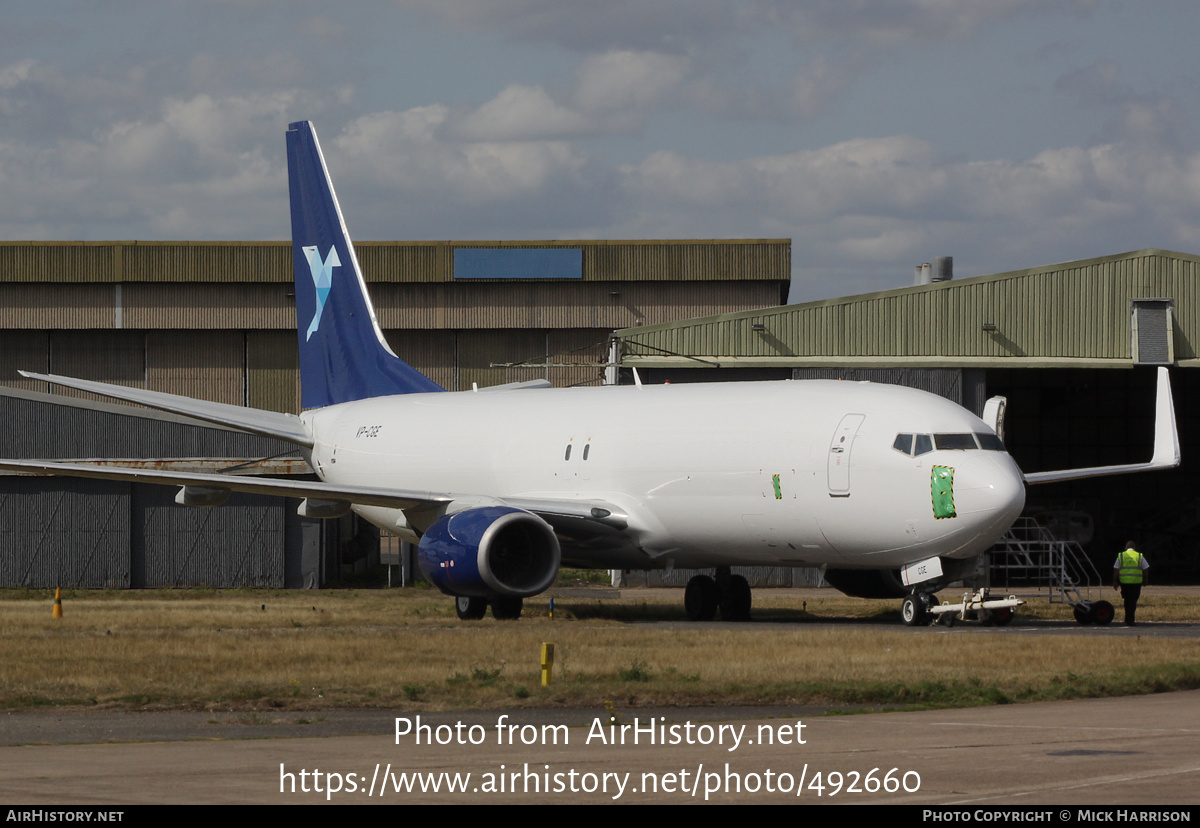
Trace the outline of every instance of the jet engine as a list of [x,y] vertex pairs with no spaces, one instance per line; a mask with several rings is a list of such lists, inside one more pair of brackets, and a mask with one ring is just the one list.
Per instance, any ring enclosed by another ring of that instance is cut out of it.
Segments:
[[527,511],[505,506],[486,506],[445,515],[435,522],[421,538],[418,548],[419,565],[426,578],[444,593],[457,596],[495,597],[499,596],[526,597],[541,593],[551,585],[558,572],[561,554],[558,540],[551,527],[539,517]]

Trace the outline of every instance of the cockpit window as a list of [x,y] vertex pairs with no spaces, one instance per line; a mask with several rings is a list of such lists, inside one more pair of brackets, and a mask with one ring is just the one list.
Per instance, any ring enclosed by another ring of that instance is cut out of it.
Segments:
[[938,450],[974,450],[979,448],[972,433],[939,433],[934,435],[934,441]]
[[997,435],[989,433],[953,433],[919,434],[901,433],[896,436],[892,449],[910,456],[919,456],[935,449],[942,450],[973,450],[980,449],[992,451],[1005,451],[1004,444]]
[[976,433],[975,435],[980,445],[983,450],[998,451],[1004,451],[1005,449],[1003,442],[996,434],[986,433]]

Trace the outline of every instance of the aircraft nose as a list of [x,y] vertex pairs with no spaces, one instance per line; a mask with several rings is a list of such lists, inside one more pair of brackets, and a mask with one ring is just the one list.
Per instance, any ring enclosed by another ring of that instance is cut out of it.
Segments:
[[968,467],[962,470],[966,474],[956,475],[956,490],[961,479],[962,487],[956,498],[959,514],[970,517],[976,531],[982,534],[991,534],[997,537],[1010,527],[1023,510],[1025,499],[1025,487],[1023,478],[1018,467],[1006,452],[980,452],[972,458]]

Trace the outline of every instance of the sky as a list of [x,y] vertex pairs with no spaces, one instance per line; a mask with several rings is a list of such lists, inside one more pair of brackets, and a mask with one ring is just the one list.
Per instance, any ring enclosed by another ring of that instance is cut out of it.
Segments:
[[793,302],[911,285],[915,265],[949,254],[958,278],[1156,247],[1200,255],[1200,20],[1195,0],[357,0],[90,0],[6,0],[0,25],[0,240],[273,240],[289,238],[284,130],[290,121],[313,121],[352,236],[361,240],[792,238]]

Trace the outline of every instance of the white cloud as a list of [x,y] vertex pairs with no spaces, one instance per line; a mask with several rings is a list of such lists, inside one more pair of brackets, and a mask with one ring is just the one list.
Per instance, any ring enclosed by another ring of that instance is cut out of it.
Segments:
[[36,62],[32,59],[26,58],[7,65],[0,68],[0,89],[11,89],[28,80],[30,73]]
[[[903,136],[843,142],[816,150],[716,163],[661,151],[619,171],[628,208],[621,211],[614,235],[749,236],[787,236],[795,239],[794,261],[801,273],[858,272],[855,290],[902,285],[909,264],[940,254],[957,255],[960,274],[983,273],[1155,246],[1176,247],[1195,253],[1200,231],[1200,153],[1168,155],[1154,146],[1130,144],[1071,147],[1047,151],[1025,161],[970,162],[946,158],[930,143]],[[872,278],[876,263],[891,263],[891,269]]]
[[286,231],[286,193],[282,162],[282,127],[295,96],[291,92],[216,97],[207,95],[163,100],[154,115],[95,123],[89,133],[70,131],[39,146],[10,136],[0,146],[0,178],[5,182],[6,198],[0,205],[0,233],[9,238],[243,238],[251,227],[262,237],[277,237]]
[[502,141],[561,138],[581,135],[591,130],[591,125],[586,117],[554,101],[544,88],[514,84],[503,89],[496,97],[458,119],[453,128],[456,137],[469,141],[489,140]]
[[988,23],[1026,14],[1047,14],[1087,10],[1096,6],[1095,0],[845,0],[801,3],[794,0],[660,0],[651,4],[636,0],[612,0],[600,3],[593,0],[397,0],[403,6],[432,16],[463,30],[501,32],[522,40],[553,43],[588,53],[627,49],[685,52],[748,35],[778,30],[790,34],[797,42],[812,45],[835,37],[864,48],[896,48],[909,43],[969,35]]
[[690,71],[690,61],[686,57],[646,51],[617,50],[588,56],[579,68],[573,99],[581,109],[595,113],[609,113],[627,111],[641,111],[662,101],[679,87]]
[[689,62],[686,58],[649,52],[618,51],[589,56],[580,65],[573,84],[556,97],[544,87],[515,84],[506,87],[492,99],[471,110],[451,114],[446,123],[446,134],[460,141],[539,141],[632,133],[641,129],[652,107],[668,105],[671,94],[678,91],[688,74]]
[[[968,161],[946,149],[967,144],[956,123],[932,142],[890,132],[921,129],[846,109],[901,84],[858,84],[863,74],[904,67],[896,51],[986,35],[993,22],[1089,7],[1088,3],[1019,0],[853,0],[799,4],[791,0],[613,0],[399,0],[472,35],[436,30],[431,38],[447,55],[353,52],[364,15],[326,18],[327,8],[297,0],[305,15],[267,1],[239,18],[248,31],[232,45],[197,36],[203,46],[114,38],[113,48],[54,58],[10,48],[0,70],[0,233],[9,238],[283,238],[288,233],[283,126],[302,117],[316,121],[352,232],[362,238],[794,237],[797,274],[827,280],[808,297],[905,283],[915,262],[950,253],[963,276],[1153,245],[1200,251],[1200,158],[1185,126],[1195,76],[1183,71],[1137,72],[1073,43],[1080,56],[1053,64],[1064,77],[1047,95],[1094,116],[1086,135],[1028,138],[1063,112],[1033,105],[1012,113],[1027,150],[998,139]],[[911,105],[948,126],[959,114],[921,87]]]
[[448,138],[443,128],[448,118],[448,108],[435,106],[394,113],[377,113],[355,121],[333,141],[347,176],[354,176],[363,185],[373,182],[402,190],[438,191],[442,198],[461,198],[473,203],[493,201],[515,194],[536,191],[553,175],[578,169],[583,160],[566,143],[555,141],[462,141]]

